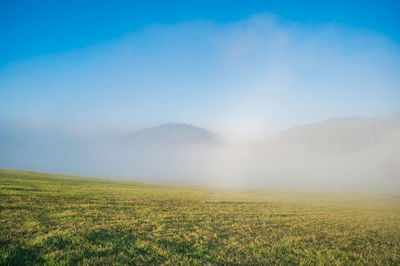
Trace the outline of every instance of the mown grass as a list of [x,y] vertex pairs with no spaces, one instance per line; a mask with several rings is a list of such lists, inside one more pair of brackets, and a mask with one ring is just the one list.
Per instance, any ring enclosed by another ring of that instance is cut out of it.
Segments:
[[284,192],[272,191],[226,191],[155,185],[48,174],[42,173],[0,169],[0,264],[204,264],[400,264],[400,200],[383,195]]

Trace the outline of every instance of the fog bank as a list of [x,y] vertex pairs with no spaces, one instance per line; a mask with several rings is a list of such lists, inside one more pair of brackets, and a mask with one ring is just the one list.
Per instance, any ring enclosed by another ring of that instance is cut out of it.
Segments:
[[158,181],[233,188],[291,189],[365,190],[399,192],[400,188],[400,115],[394,115],[387,118],[364,118],[358,117],[333,119],[313,124],[291,128],[263,141],[240,144],[230,142],[214,132],[205,129],[184,124],[169,124],[133,131],[123,128],[118,130],[105,127],[66,125],[54,123],[35,123],[27,121],[2,120],[0,124],[0,167],[103,177],[151,181]]

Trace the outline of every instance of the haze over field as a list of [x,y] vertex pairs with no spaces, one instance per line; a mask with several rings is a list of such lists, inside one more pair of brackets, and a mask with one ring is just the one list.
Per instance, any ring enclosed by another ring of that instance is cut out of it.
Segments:
[[37,125],[26,123],[1,123],[1,154],[0,160],[10,168],[62,172],[91,176],[114,177],[158,181],[168,181],[193,184],[228,187],[246,187],[320,189],[338,190],[349,189],[385,190],[396,191],[400,188],[400,115],[394,115],[387,118],[339,118],[308,125],[291,128],[263,141],[240,143],[229,141],[217,134],[206,129],[189,125],[171,123],[132,132],[114,131],[104,129],[91,132],[74,131],[64,125],[57,127],[45,124]]
[[[0,167],[84,175],[232,187],[290,188],[341,190],[345,189],[399,191],[400,184],[400,61],[398,4],[363,3],[367,13],[360,12],[357,4],[347,4],[355,10],[350,17],[340,17],[341,8],[328,8],[331,13],[321,12],[321,2],[310,5],[309,20],[293,13],[285,13],[273,3],[254,9],[233,8],[226,17],[199,7],[192,9],[183,4],[181,11],[165,9],[174,19],[168,20],[147,5],[136,10],[150,10],[160,20],[125,13],[123,6],[116,5],[103,15],[100,7],[48,3],[48,8],[61,18],[27,4],[21,9],[11,3],[1,4],[8,11],[0,22],[9,25],[0,40],[4,53],[0,58]],[[72,16],[69,7],[75,6],[89,17]],[[291,9],[305,12],[300,4],[290,3]],[[73,17],[71,27],[63,22],[64,16]]]

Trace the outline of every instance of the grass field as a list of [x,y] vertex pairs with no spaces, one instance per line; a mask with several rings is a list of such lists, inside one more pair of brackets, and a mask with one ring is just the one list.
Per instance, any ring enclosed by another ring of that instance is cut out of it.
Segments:
[[0,169],[0,264],[206,264],[396,264],[400,264],[400,200],[390,195],[366,194],[280,192],[276,191],[229,191],[158,185],[67,176],[42,173]]

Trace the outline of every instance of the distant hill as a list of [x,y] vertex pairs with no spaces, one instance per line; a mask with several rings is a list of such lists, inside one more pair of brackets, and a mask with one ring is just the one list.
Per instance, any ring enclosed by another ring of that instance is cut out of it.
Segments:
[[287,130],[279,134],[272,142],[275,144],[288,147],[294,147],[303,149],[314,152],[331,153],[350,153],[364,150],[371,147],[392,141],[398,141],[400,133],[400,115],[394,115],[388,118],[365,118],[359,117],[337,118],[302,126],[295,127]]
[[139,130],[128,135],[125,140],[133,144],[152,145],[181,145],[204,144],[208,144],[215,143],[218,138],[211,132],[203,128],[198,127],[186,124],[174,123],[167,123],[161,125],[145,129]]

